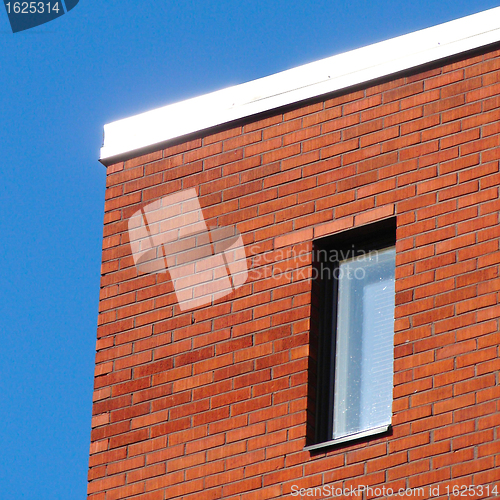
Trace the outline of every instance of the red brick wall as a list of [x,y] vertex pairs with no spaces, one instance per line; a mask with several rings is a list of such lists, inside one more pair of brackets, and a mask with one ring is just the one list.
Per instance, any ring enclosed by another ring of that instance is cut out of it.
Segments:
[[[395,488],[440,485],[443,499],[446,485],[492,484],[500,479],[499,402],[499,265],[500,51],[491,52],[412,74],[236,126],[108,167],[101,290],[89,472],[90,500],[237,499],[249,500],[288,497],[293,484],[303,487],[331,484],[338,486],[377,485]],[[306,435],[310,300],[310,252],[314,238],[397,215],[397,239],[393,435],[373,438],[314,454],[303,450]],[[153,199],[195,186],[207,222],[221,226],[235,224],[243,236],[251,275],[239,290],[210,306],[182,313],[179,309],[168,273],[138,277],[128,241],[127,221],[133,212]]]

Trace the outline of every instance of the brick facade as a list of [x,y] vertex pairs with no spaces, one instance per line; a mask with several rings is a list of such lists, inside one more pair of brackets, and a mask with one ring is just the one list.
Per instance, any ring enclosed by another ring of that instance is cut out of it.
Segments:
[[[447,498],[446,485],[493,485],[500,480],[500,444],[499,322],[500,51],[494,47],[391,78],[231,124],[108,166],[102,271],[89,474],[89,500],[242,499],[292,498],[291,487],[375,485],[393,489],[424,486],[427,499],[430,485],[440,485],[440,498]],[[390,217],[397,217],[394,395],[392,429],[390,435],[377,436],[313,453],[303,450],[308,432],[308,389],[311,300],[311,250],[314,239]],[[168,273],[137,276],[127,233],[128,218],[140,207],[164,195],[195,187],[206,222],[215,226],[235,225],[244,238],[250,278],[241,288],[212,305],[181,312]]]

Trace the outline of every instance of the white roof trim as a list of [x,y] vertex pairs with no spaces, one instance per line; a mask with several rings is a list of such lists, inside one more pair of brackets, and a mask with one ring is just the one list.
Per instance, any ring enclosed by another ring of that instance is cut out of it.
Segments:
[[500,40],[500,6],[480,13],[361,48],[246,83],[173,104],[104,125],[104,142],[99,159],[108,164],[117,157],[204,129],[346,88],[490,44]]

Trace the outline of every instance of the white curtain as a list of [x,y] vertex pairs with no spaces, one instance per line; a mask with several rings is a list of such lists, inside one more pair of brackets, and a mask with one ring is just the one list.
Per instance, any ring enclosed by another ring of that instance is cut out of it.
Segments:
[[391,422],[392,408],[394,328],[395,276],[395,248],[392,247],[341,261],[338,268],[338,300],[335,354],[334,407],[333,439],[382,426]]

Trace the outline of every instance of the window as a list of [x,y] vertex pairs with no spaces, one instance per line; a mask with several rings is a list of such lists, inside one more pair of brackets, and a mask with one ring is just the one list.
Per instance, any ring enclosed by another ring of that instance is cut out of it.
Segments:
[[317,334],[316,356],[317,364],[315,444],[310,449],[358,438],[386,431],[390,428],[392,414],[395,282],[395,219],[390,219],[315,242],[313,259],[314,263],[313,308],[316,312]]

